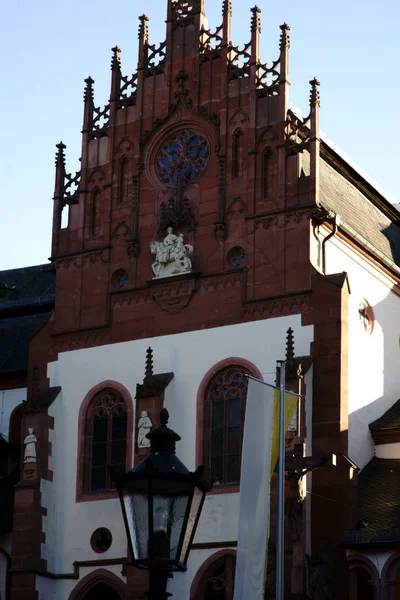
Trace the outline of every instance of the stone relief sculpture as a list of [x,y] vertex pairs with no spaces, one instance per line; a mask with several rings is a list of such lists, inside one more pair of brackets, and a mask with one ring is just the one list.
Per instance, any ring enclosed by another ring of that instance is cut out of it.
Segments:
[[189,255],[193,253],[193,247],[188,244],[184,244],[183,234],[175,235],[172,228],[168,227],[168,233],[163,242],[156,241],[152,241],[150,245],[151,253],[156,255],[156,259],[152,266],[154,274],[154,279],[161,278],[184,273],[191,272],[192,264]]
[[25,449],[24,456],[24,463],[37,463],[37,456],[36,447],[37,439],[34,433],[34,428],[28,428],[28,434],[24,440]]
[[141,416],[138,422],[138,435],[137,442],[139,448],[150,448],[150,440],[147,439],[146,436],[150,431],[153,425],[146,411],[142,411]]

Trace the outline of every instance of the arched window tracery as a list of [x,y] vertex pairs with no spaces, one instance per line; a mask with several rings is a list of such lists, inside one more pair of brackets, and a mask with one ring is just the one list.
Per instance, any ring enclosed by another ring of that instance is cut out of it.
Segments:
[[88,462],[85,477],[85,487],[87,492],[100,492],[114,489],[107,466],[110,465],[118,473],[123,474],[126,469],[127,408],[126,404],[121,394],[112,389],[104,389],[97,394],[90,405],[86,418],[86,439]]
[[236,555],[234,551],[222,551],[208,559],[194,579],[191,592],[191,600],[232,600],[234,591],[234,586],[236,559]]
[[221,370],[211,380],[207,388],[205,396],[205,421],[208,425],[209,435],[204,440],[204,457],[208,475],[217,484],[227,484],[238,483],[240,478],[241,454],[247,387],[246,369],[232,365]]

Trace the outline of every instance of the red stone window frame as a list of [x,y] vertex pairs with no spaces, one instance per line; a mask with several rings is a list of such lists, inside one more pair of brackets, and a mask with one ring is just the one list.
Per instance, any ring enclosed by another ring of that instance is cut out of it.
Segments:
[[91,194],[91,213],[90,232],[91,236],[95,236],[101,233],[101,202],[102,200],[101,195],[101,191],[99,187],[95,187]]
[[90,501],[117,498],[119,493],[115,490],[92,492],[88,490],[87,481],[90,468],[91,446],[91,439],[88,435],[88,421],[91,406],[101,392],[108,389],[113,390],[120,394],[126,404],[127,416],[126,453],[126,470],[132,469],[133,451],[133,430],[134,414],[132,398],[127,389],[120,383],[110,380],[106,380],[93,387],[86,395],[81,405],[78,420],[78,444],[77,467],[76,502]]
[[244,148],[244,134],[241,129],[237,129],[233,134],[232,155],[232,178],[234,179],[241,178],[243,174]]
[[90,593],[95,591],[97,585],[105,585],[118,595],[121,600],[128,600],[131,596],[127,586],[119,577],[109,570],[103,568],[99,568],[85,576],[75,587],[72,591],[69,597],[69,600],[84,600],[89,597]]
[[[197,425],[196,448],[196,464],[206,464],[207,458],[207,452],[210,442],[211,421],[210,417],[209,400],[207,396],[207,391],[215,376],[226,369],[237,367],[249,374],[263,380],[262,374],[254,364],[244,359],[237,357],[230,357],[219,362],[210,369],[204,377],[200,385],[197,396]],[[236,493],[241,489],[239,483],[224,483],[215,485],[209,494]]]
[[124,155],[119,161],[118,172],[118,183],[117,200],[117,204],[123,204],[127,202],[128,198],[128,176],[129,162],[128,157]]
[[273,183],[273,157],[272,148],[268,147],[264,149],[262,156],[261,182],[262,198],[263,200],[267,200],[272,197]]
[[[225,592],[226,600],[232,600],[233,596],[236,561],[236,550],[225,549],[218,552],[209,557],[203,564],[198,571],[193,580],[190,593],[190,600],[207,600],[207,597],[212,598],[212,589]],[[207,596],[207,590],[210,594]]]

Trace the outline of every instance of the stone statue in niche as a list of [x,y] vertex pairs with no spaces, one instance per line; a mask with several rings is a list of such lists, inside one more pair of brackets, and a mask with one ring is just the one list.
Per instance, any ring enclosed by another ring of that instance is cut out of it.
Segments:
[[150,431],[153,425],[146,411],[142,411],[141,416],[138,422],[138,435],[137,442],[139,448],[150,448],[150,440],[145,437]]
[[37,456],[36,447],[37,439],[34,433],[34,428],[28,428],[28,434],[24,440],[25,449],[24,456],[24,463],[37,463]]
[[192,264],[189,255],[193,253],[193,247],[188,244],[184,244],[183,234],[175,235],[172,228],[170,226],[167,231],[168,232],[163,242],[156,241],[152,241],[150,245],[151,253],[156,255],[156,259],[152,266],[155,279],[191,272]]

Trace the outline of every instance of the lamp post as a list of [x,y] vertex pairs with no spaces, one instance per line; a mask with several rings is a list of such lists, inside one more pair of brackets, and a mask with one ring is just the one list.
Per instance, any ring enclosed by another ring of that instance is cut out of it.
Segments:
[[175,455],[175,444],[181,439],[179,435],[167,427],[169,416],[167,409],[163,409],[160,414],[160,427],[152,430],[146,437],[152,442],[149,455],[128,473],[120,477],[110,468],[112,478],[119,493],[124,521],[133,565],[149,571],[149,600],[167,600],[171,595],[166,590],[168,579],[173,571],[185,571],[189,553],[200,516],[206,493],[212,488],[204,483],[202,479],[204,467],[200,467],[192,474]]

